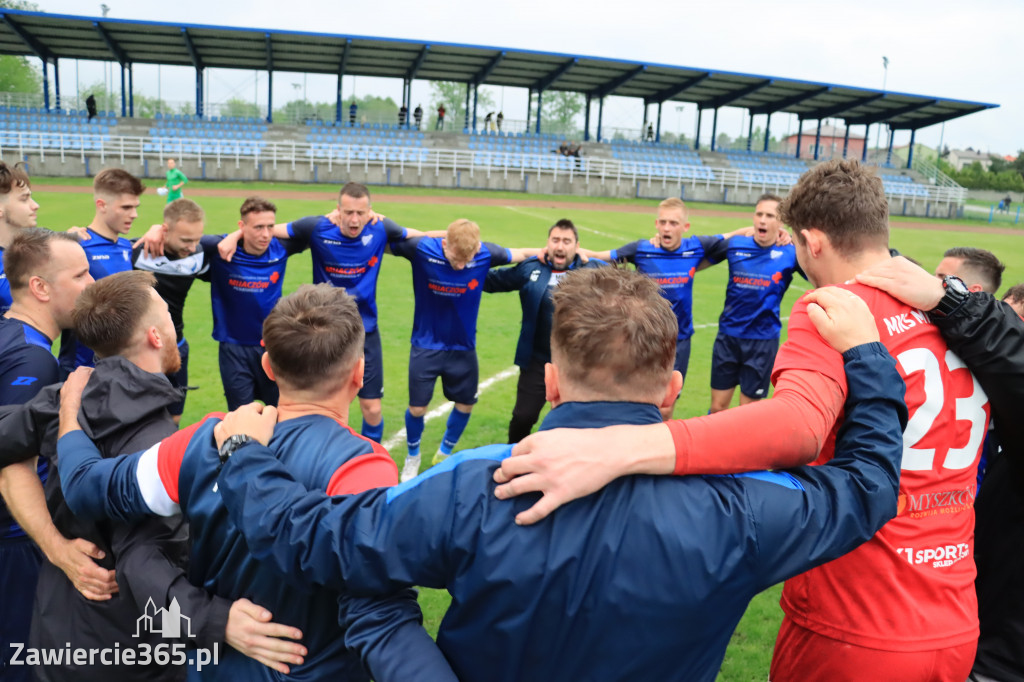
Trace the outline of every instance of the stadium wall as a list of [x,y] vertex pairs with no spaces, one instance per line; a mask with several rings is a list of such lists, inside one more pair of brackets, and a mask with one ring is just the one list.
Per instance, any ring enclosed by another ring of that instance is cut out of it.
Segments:
[[[520,170],[452,169],[448,168],[387,165],[372,162],[334,163],[243,158],[222,160],[181,158],[178,165],[191,180],[206,180],[311,183],[337,185],[350,181],[373,185],[475,190],[498,190],[537,194],[553,194],[601,197],[661,199],[674,195],[689,201],[751,206],[763,192],[785,193],[788,188],[770,185],[724,186],[713,180],[678,181],[666,178],[612,178],[562,171],[557,173]],[[120,167],[142,178],[163,181],[166,168],[159,158],[142,155],[120,158],[116,155],[68,154],[62,159],[59,155],[26,153],[23,159],[31,176],[89,177],[105,167]],[[943,218],[956,218],[959,209],[957,203],[926,198],[889,198],[890,214],[895,215]]]

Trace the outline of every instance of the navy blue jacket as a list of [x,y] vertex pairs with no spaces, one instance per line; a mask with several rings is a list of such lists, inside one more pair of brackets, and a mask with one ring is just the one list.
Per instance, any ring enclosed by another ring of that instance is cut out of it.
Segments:
[[[362,594],[385,593],[410,584],[448,589],[453,598],[436,640],[461,680],[714,680],[730,636],[752,597],[764,588],[848,552],[872,536],[895,513],[905,411],[905,387],[883,345],[875,343],[845,353],[849,387],[847,418],[839,433],[835,459],[823,466],[722,477],[627,477],[563,507],[539,524],[520,528],[512,519],[537,499],[497,500],[491,476],[511,446],[489,446],[460,453],[410,482],[393,488],[332,499],[297,484],[267,449],[257,444],[244,447],[224,466],[218,480],[223,499],[252,552],[288,575]],[[630,403],[567,403],[552,409],[542,428],[661,422],[655,406]]]
[[[542,263],[536,258],[530,258],[513,267],[494,269],[488,272],[484,285],[484,291],[488,293],[519,291],[523,313],[521,329],[514,361],[517,366],[524,368],[529,364],[534,352],[534,346],[537,329],[538,317],[543,299],[550,296],[549,282],[551,274],[554,270],[551,265]],[[597,267],[607,265],[604,261],[591,259],[585,264],[581,263],[580,255],[576,255],[568,269]],[[548,319],[548,329],[552,325]]]

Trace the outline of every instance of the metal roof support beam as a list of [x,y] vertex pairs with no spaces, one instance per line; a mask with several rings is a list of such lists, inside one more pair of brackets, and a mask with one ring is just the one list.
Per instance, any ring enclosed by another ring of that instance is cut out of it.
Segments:
[[864,141],[861,160],[862,163],[866,162],[870,130],[870,123],[865,126],[865,132]]
[[770,132],[771,118],[772,114],[768,112],[767,116],[764,145],[763,151],[768,153],[769,147]]
[[718,117],[719,109],[714,109],[711,142],[711,150],[713,153],[716,149],[717,121]]
[[469,129],[469,119],[470,100],[471,92],[470,85],[468,82],[466,85],[466,101],[464,123],[464,129]]
[[802,125],[803,119],[800,117],[798,117],[798,129],[795,158],[800,159],[802,140]]
[[604,99],[599,97],[598,102],[598,106],[597,137],[597,141],[600,142],[602,141],[602,131],[603,111],[603,107]]
[[196,104],[195,109],[197,117],[201,117],[203,109],[203,84],[202,80],[204,65],[186,28],[182,28],[181,31],[185,45],[196,71]]
[[642,65],[629,72],[623,74],[602,86],[592,91],[592,95],[597,97],[602,98],[614,93],[618,89],[635,78],[646,70],[646,66]]
[[585,142],[589,140],[591,104],[591,97],[588,93],[586,96],[585,111],[585,118],[584,133],[583,138]]
[[772,80],[768,79],[743,88],[739,90],[723,94],[715,98],[704,104],[705,108],[711,108],[716,109],[729,104],[772,84]]
[[906,168],[911,170],[913,157],[913,152],[916,134],[916,129],[911,129],[911,133],[910,144],[908,148],[908,157],[907,164]]
[[53,53],[45,46],[35,38],[28,33],[24,28],[5,13],[0,13],[0,17],[3,21],[34,54],[41,59],[48,61],[54,58]]
[[273,87],[273,71],[274,67],[273,56],[273,49],[270,33],[265,33],[266,66],[268,73],[268,104],[266,120],[268,124],[273,122],[273,99],[272,95]]
[[130,61],[127,66],[128,70],[128,79],[129,84],[128,88],[129,104],[129,116],[134,118],[134,90],[133,67]]
[[124,64],[121,64],[121,117],[123,118],[127,116],[126,80],[125,76],[126,69]]
[[657,112],[657,120],[655,138],[655,142],[660,142],[660,136],[662,120],[662,104],[663,103],[659,102]]
[[711,72],[707,72],[687,80],[680,84],[673,86],[654,94],[645,101],[648,103],[663,102],[671,99],[679,95],[694,86],[709,78],[712,74]]
[[936,104],[938,100],[932,99],[912,104],[896,109],[885,110],[855,119],[851,119],[852,124],[871,124],[879,122],[888,122],[895,118],[927,107]]
[[128,62],[128,58],[120,46],[103,26],[98,22],[93,22],[93,26],[99,34],[119,64],[123,65]]
[[342,51],[342,55],[339,62],[337,79],[336,110],[336,124],[340,124],[342,120],[343,87],[343,78],[346,68],[351,46],[351,39],[346,39]]
[[696,129],[694,138],[695,142],[694,148],[699,151],[700,147],[700,137],[702,118],[702,114],[703,110],[698,105],[698,114],[696,124]]
[[886,161],[886,166],[891,166],[892,156],[894,141],[894,130],[890,126],[889,133],[889,137],[887,154]]
[[532,89],[536,90],[538,93],[543,91],[550,87],[555,82],[576,65],[577,59],[573,58],[559,66],[556,70],[546,76],[535,83]]
[[415,61],[406,74],[406,78],[410,80],[414,79],[429,53],[431,45],[427,44],[421,50]]
[[844,160],[847,158],[849,142],[849,126],[844,120],[844,140],[842,156]]
[[475,133],[476,130],[478,117],[478,86],[475,82],[472,86],[473,94],[473,106],[472,125],[472,129]]
[[791,96],[791,97],[758,107],[749,109],[750,113],[772,113],[784,110],[787,107],[794,106],[814,97],[830,91],[830,87],[826,86],[813,90],[807,91]]
[[44,108],[48,113],[50,110],[49,90],[48,79],[48,63],[46,59],[42,59],[43,90],[44,100]]
[[537,90],[537,111],[535,129],[535,134],[540,134],[541,130],[542,108],[542,100],[543,90]]
[[58,60],[54,57],[54,72],[55,94],[55,108],[59,113],[61,110],[61,95],[59,75],[59,65]]
[[754,119],[753,115],[749,115],[748,131],[746,147],[748,153],[751,153],[752,149],[753,120]]
[[506,51],[501,51],[493,58],[487,64],[473,79],[475,83],[480,84],[485,83],[486,80],[494,70],[504,59],[506,55]]
[[872,103],[884,97],[884,93],[879,93],[851,102],[847,102],[805,113],[804,115],[809,119],[814,118],[819,119],[830,118],[844,113],[852,109]]
[[815,145],[814,149],[813,158],[815,161],[819,160],[819,156],[820,144],[821,133],[822,119],[818,119],[817,123],[815,141]]

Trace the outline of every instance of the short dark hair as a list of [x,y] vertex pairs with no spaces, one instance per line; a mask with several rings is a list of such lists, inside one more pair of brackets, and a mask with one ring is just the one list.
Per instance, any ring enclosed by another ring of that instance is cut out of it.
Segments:
[[755,206],[760,203],[764,201],[774,201],[778,203],[782,203],[782,197],[772,193],[763,193],[759,197],[755,203]]
[[167,204],[164,209],[163,214],[163,220],[165,225],[169,228],[182,220],[189,222],[199,222],[205,220],[205,211],[195,202],[186,198],[179,198]]
[[11,193],[14,188],[19,187],[30,187],[30,178],[23,168],[20,162],[10,166],[0,160],[0,195],[6,195]]
[[551,346],[559,371],[575,384],[598,393],[607,393],[611,385],[633,394],[647,394],[655,387],[664,386],[673,369],[678,331],[678,321],[658,285],[650,278],[634,271],[609,267],[569,271],[551,295],[554,306]]
[[71,317],[77,338],[100,357],[105,357],[122,354],[130,349],[137,331],[145,320],[153,300],[150,292],[156,285],[155,275],[146,271],[132,270],[113,274],[98,280],[86,288],[76,301]]
[[306,390],[321,387],[328,391],[331,383],[341,380],[339,374],[352,366],[362,354],[365,332],[356,301],[342,289],[324,283],[316,285],[308,284],[300,286],[297,291],[281,299],[265,319],[263,326],[263,340],[276,380],[284,387],[299,390]]
[[1024,303],[1024,282],[1010,287],[1004,294],[1001,300],[1004,301],[1018,303]]
[[356,199],[365,197],[369,200],[371,200],[370,190],[364,184],[353,182],[347,182],[341,189],[339,193],[339,203],[342,196],[348,196]]
[[139,179],[126,171],[118,168],[109,168],[100,171],[94,178],[93,187],[95,193],[117,196],[127,195],[140,196],[146,189]]
[[52,257],[52,249],[51,244],[55,241],[60,240],[78,243],[78,239],[68,233],[56,232],[43,228],[26,228],[18,232],[4,252],[3,259],[4,269],[12,292],[25,289],[32,277],[44,275]]
[[245,199],[240,208],[240,216],[244,219],[245,216],[251,213],[266,212],[268,211],[276,214],[277,210],[276,206],[273,202],[258,196],[252,196]]
[[549,237],[555,229],[567,230],[571,230],[576,241],[579,242],[579,236],[577,228],[571,220],[567,219],[560,219],[553,225],[549,229],[548,233]]
[[992,253],[984,249],[972,247],[954,247],[947,250],[944,254],[944,258],[954,258],[963,259],[962,268],[969,270],[962,279],[972,279],[981,284],[984,291],[994,295],[1001,285],[1001,278],[1006,266]]
[[796,239],[803,243],[802,230],[816,228],[823,232],[840,255],[849,257],[871,248],[887,248],[889,232],[888,223],[888,205],[881,180],[872,169],[852,160],[831,160],[818,165],[803,174],[779,207],[780,221],[794,229]]

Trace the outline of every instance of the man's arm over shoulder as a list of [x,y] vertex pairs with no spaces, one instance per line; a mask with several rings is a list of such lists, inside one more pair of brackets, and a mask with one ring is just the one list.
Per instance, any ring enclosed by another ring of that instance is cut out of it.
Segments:
[[44,439],[57,414],[59,383],[45,387],[32,398],[21,404],[11,404],[0,407],[0,442],[3,446],[0,450],[0,468],[35,457],[41,452]]
[[411,261],[415,259],[419,244],[425,237],[414,237],[389,243],[388,247],[393,255],[400,256],[405,258]]
[[484,285],[484,291],[488,293],[496,293],[520,290],[528,281],[529,273],[537,268],[537,262],[533,260],[528,260],[514,266],[488,270]]
[[844,423],[838,434],[835,457],[825,465],[769,474],[768,477],[787,477],[791,487],[760,481],[751,476],[737,478],[745,488],[751,507],[752,524],[756,527],[758,554],[752,560],[762,588],[845,554],[873,536],[888,520],[895,516],[903,445],[902,433],[909,417],[904,399],[905,385],[895,368],[895,362],[880,342],[855,347],[843,353],[849,390]]

